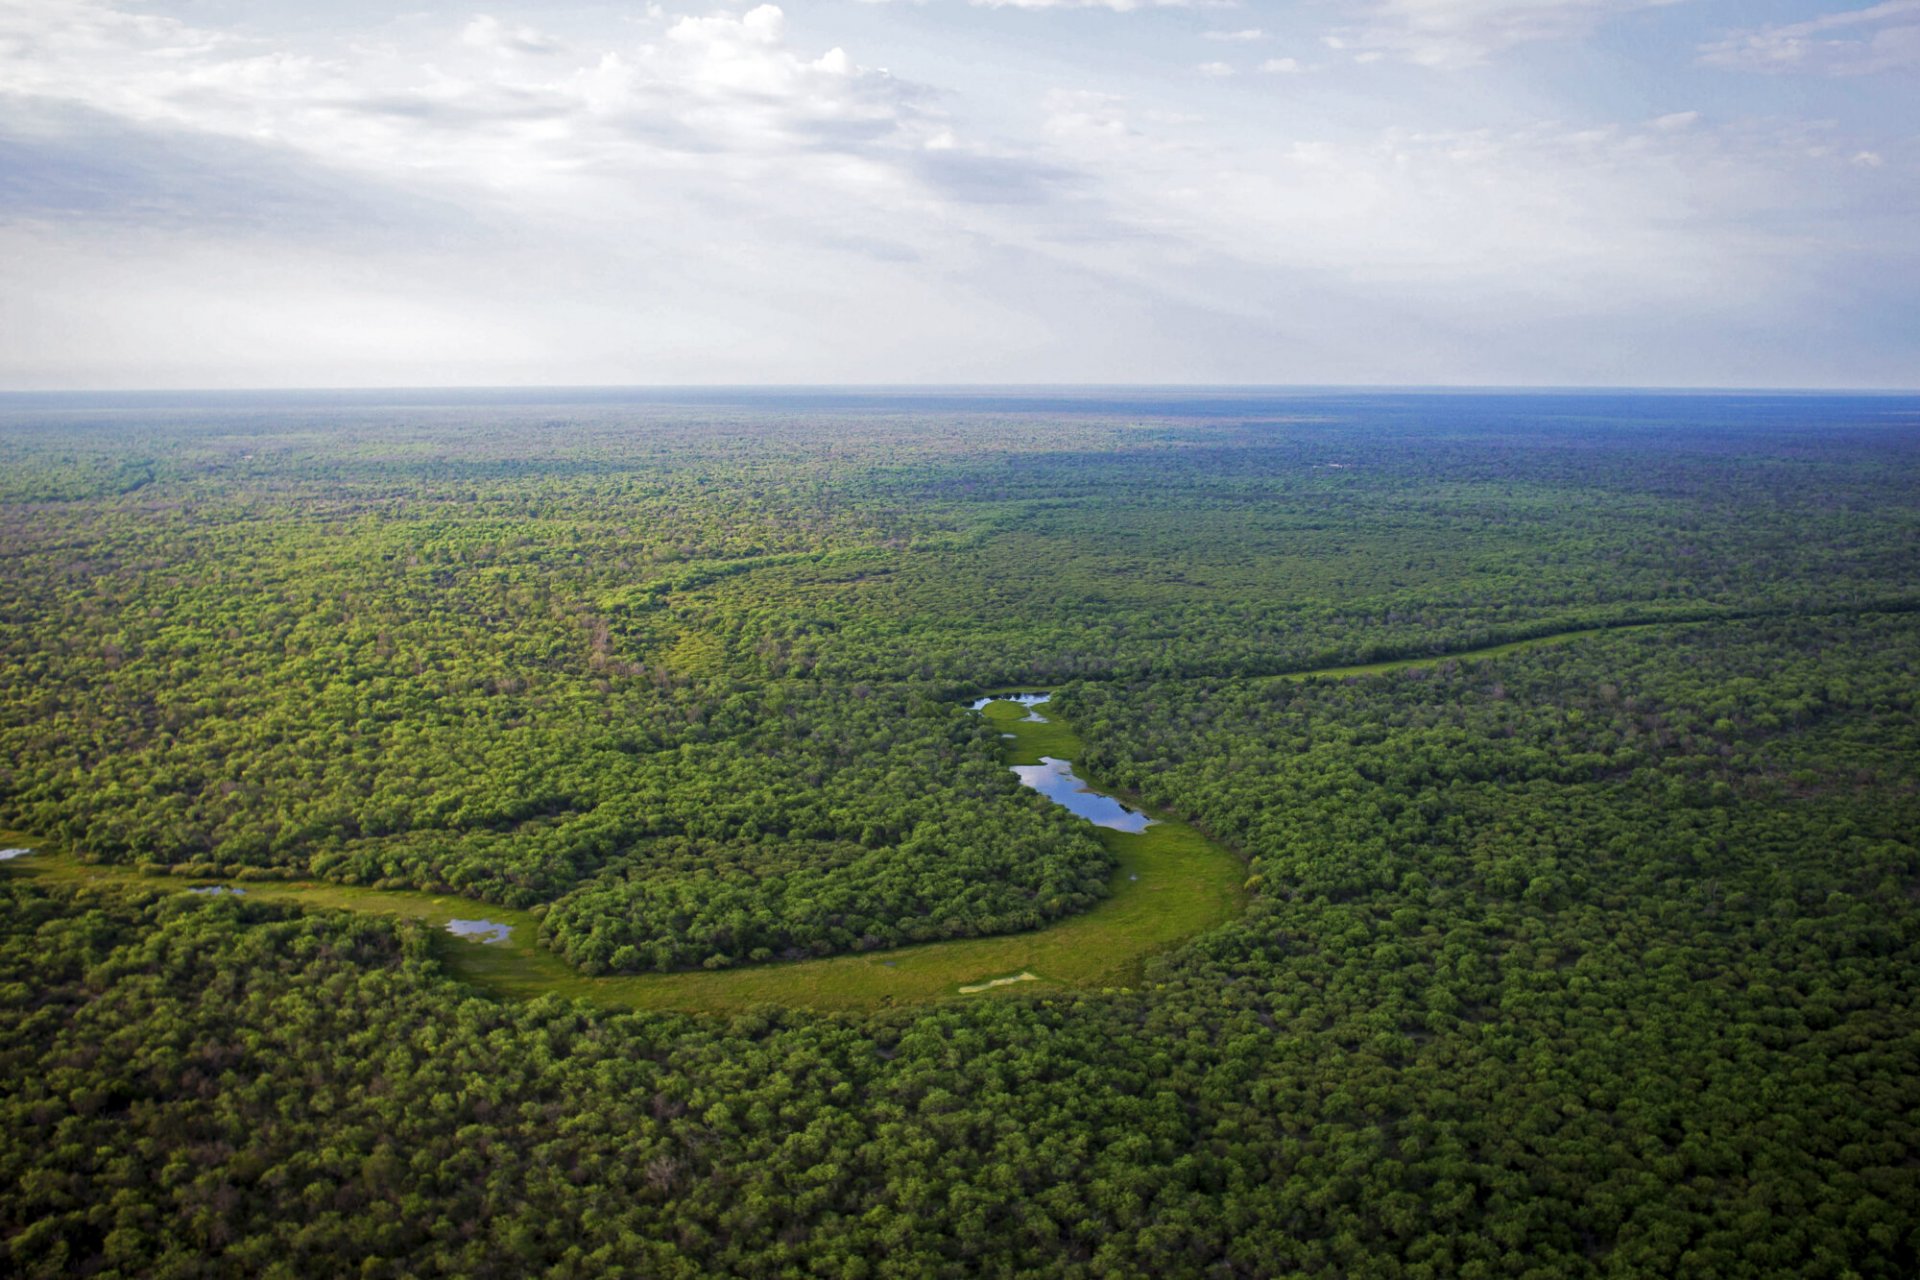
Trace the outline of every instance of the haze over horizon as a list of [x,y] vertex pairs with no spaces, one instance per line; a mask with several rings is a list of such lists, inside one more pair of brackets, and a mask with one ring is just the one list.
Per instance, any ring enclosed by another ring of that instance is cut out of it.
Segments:
[[0,390],[313,387],[1154,385],[1886,389],[1914,386],[1920,363],[1920,0],[1335,0],[1306,6],[1125,0],[827,0],[813,5],[431,5],[396,16],[370,4],[0,2]]

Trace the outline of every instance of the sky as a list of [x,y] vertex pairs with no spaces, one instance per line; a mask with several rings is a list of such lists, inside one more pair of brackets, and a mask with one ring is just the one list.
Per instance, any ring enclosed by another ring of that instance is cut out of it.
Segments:
[[1911,388],[1920,385],[1920,0],[797,0],[776,4],[318,5],[277,0],[0,0],[0,389],[528,385],[1106,383]]

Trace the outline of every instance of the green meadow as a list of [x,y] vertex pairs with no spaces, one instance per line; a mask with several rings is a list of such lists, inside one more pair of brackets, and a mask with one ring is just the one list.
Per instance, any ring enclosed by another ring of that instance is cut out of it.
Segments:
[[[537,914],[455,895],[298,881],[246,880],[237,887],[262,900],[415,919],[441,930],[455,919],[484,919],[511,927],[505,941],[480,942],[447,935],[437,939],[437,951],[452,972],[476,987],[511,999],[553,995],[584,999],[608,1008],[733,1014],[765,1003],[821,1011],[871,1010],[1007,992],[1123,988],[1139,981],[1146,960],[1236,916],[1245,905],[1248,868],[1240,858],[1170,813],[1125,797],[1156,820],[1137,835],[1097,828],[1097,835],[1118,861],[1105,897],[1089,910],[1042,929],[813,960],[662,974],[586,976],[538,942]],[[1078,733],[1048,704],[1037,709],[1038,721],[1016,702],[994,701],[982,713],[1005,739],[1007,764],[1037,764],[1044,756],[1075,761],[1085,754]],[[1361,677],[1450,661],[1475,661],[1598,634],[1598,627],[1456,653],[1288,674],[1285,679]],[[157,882],[126,867],[82,863],[48,850],[10,864],[14,874],[74,883]],[[1030,972],[1032,979],[994,983]]]
[[[484,919],[512,927],[505,941],[480,942],[447,935],[436,940],[437,952],[456,975],[480,989],[515,999],[552,994],[583,999],[610,1008],[730,1014],[768,1003],[823,1011],[867,1010],[1000,992],[1124,987],[1138,980],[1146,959],[1235,916],[1244,904],[1245,865],[1235,855],[1166,813],[1155,813],[1156,822],[1141,834],[1097,831],[1118,862],[1106,897],[1090,910],[1047,928],[1009,935],[934,943],[869,953],[712,971],[588,977],[536,942],[539,919],[534,913],[452,895],[317,883],[249,879],[235,886],[260,900],[415,919],[441,930],[455,919]],[[1008,764],[1036,763],[1043,756],[1072,759],[1082,753],[1079,738],[1056,714],[1039,723],[1027,719],[1027,708],[995,701],[983,713],[1003,732],[1016,735],[1006,743]],[[128,868],[81,863],[49,850],[10,863],[11,874],[72,883],[161,883]],[[1034,980],[986,987],[978,994],[959,990],[1027,971]],[[33,838],[20,834],[14,842],[33,845]]]

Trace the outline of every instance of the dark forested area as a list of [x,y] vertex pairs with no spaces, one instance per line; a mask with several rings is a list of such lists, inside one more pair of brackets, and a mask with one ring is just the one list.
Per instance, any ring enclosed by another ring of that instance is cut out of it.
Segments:
[[[728,966],[1032,927],[1095,902],[1112,860],[1082,824],[1020,791],[964,697],[986,687],[1049,687],[1085,745],[1081,773],[1191,820],[1249,861],[1247,914],[1154,961],[1127,990],[991,995],[869,1015],[619,1016],[577,1002],[496,1002],[459,986],[419,926],[157,889],[79,889],[0,874],[0,1223],[9,1269],[32,1275],[257,1275],[1908,1276],[1920,1259],[1920,417],[1905,399],[1304,397],[1205,413],[762,408],[12,414],[0,432],[0,825],[90,858],[191,873],[449,889],[541,911],[544,941],[585,972]],[[1292,679],[1284,673],[1602,627],[1565,643],[1375,675]]]

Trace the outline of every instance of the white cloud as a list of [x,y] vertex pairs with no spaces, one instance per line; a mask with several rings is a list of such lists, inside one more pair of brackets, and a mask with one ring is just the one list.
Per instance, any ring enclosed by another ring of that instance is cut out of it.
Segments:
[[1146,9],[1165,8],[1216,7],[1222,0],[968,0],[974,6],[990,8],[1049,9],[1102,9],[1115,12],[1133,12]]
[[[936,92],[863,66],[845,48],[797,47],[776,8],[652,20],[618,46],[572,51],[536,34],[458,21],[404,49],[364,40],[343,51],[286,48],[80,0],[71,5],[0,9],[0,77],[17,99],[0,117],[0,155],[32,158],[34,182],[0,182],[0,380],[77,383],[86,361],[148,386],[238,378],[248,382],[728,380],[955,376],[955,362],[1033,359],[1054,316],[1070,332],[1070,305],[1115,310],[1114,289],[1053,247],[1111,225],[1082,177],[1055,158],[982,140],[948,117]],[[537,42],[553,54],[502,57],[501,42]],[[353,300],[385,320],[354,325]],[[1031,317],[1010,303],[1040,288]]]
[[1048,93],[1044,101],[1044,126],[1049,134],[1066,137],[1121,137],[1134,135],[1124,97],[1088,90],[1057,89]]
[[1212,61],[1197,65],[1196,70],[1204,77],[1218,79],[1232,77],[1235,73],[1235,68],[1229,63],[1218,61]]
[[461,32],[461,41],[468,46],[500,53],[542,55],[557,53],[564,47],[560,43],[528,25],[506,23],[492,16],[483,14],[473,18]]
[[1342,29],[1327,41],[1332,48],[1360,50],[1434,68],[1451,69],[1475,66],[1500,53],[1525,44],[1584,36],[1608,16],[1675,3],[1681,0],[1370,0],[1363,23]]
[[1198,142],[1160,137],[1113,99],[1077,97],[1058,101],[1057,134],[1085,167],[1098,167],[1142,230],[1271,272],[1309,267],[1356,290],[1404,290],[1410,300],[1428,287],[1459,290],[1469,310],[1485,313],[1493,296],[1519,316],[1546,302],[1604,310],[1747,303],[1792,280],[1807,247],[1793,227],[1801,205],[1870,200],[1888,214],[1915,203],[1911,182],[1902,189],[1905,206],[1868,191],[1851,196],[1840,168],[1859,164],[1829,131],[1706,127],[1685,113],[1640,125],[1449,131],[1386,130],[1373,137],[1302,139],[1254,153],[1228,153]]
[[1267,34],[1261,29],[1251,28],[1236,30],[1210,30],[1202,33],[1202,38],[1210,41],[1232,43],[1249,43],[1263,41]]
[[[299,54],[165,19],[123,14],[96,0],[79,0],[60,9],[11,6],[0,21],[0,78],[16,93],[91,109],[130,121],[248,139],[402,181],[427,175],[525,195],[591,171],[606,174],[684,165],[694,157],[852,155],[883,164],[911,153],[945,126],[925,89],[857,65],[841,48],[813,55],[789,46],[778,7],[669,21],[656,42],[560,58],[561,44],[535,31],[482,17],[466,24],[440,48],[370,56]],[[538,59],[500,61],[500,52],[544,54]]]
[[1863,9],[1836,12],[1800,22],[1743,30],[1701,47],[1701,61],[1711,66],[1759,72],[1807,71],[1836,75],[1866,74],[1902,68],[1920,67],[1920,0],[1892,0]]
[[[1338,30],[1306,65],[1249,42],[1164,42],[1162,74],[1141,76],[1138,22],[1089,23],[1078,86],[1046,93],[1036,71],[997,66],[946,86],[914,83],[862,63],[875,55],[814,12],[790,22],[776,6],[641,14],[589,35],[571,10],[564,38],[465,9],[338,33],[210,28],[97,0],[0,6],[0,382],[413,382],[1217,378],[1606,380],[1587,359],[1608,333],[1643,334],[1649,314],[1710,332],[1852,304],[1846,282],[1908,297],[1917,208],[1913,140],[1883,128],[1744,124],[1702,91],[1717,75],[1674,86],[1690,109],[1639,122],[1472,126],[1536,107],[1475,78],[1473,96],[1394,99],[1402,77],[1353,75],[1351,59],[1417,56],[1380,32],[1462,41],[1483,53],[1522,28],[1466,18],[1514,10],[1513,0],[1369,2],[1373,26]],[[1242,70],[1316,73],[1288,91],[1286,113],[1220,97],[1193,77],[1192,55],[1244,50]],[[1027,30],[1029,24],[964,12],[978,34]],[[968,108],[991,97],[992,136]],[[1825,27],[1822,41],[1869,28]]]
[[695,44],[714,46],[748,46],[771,47],[781,43],[785,27],[785,14],[779,7],[771,4],[761,4],[737,18],[723,11],[704,17],[681,16],[668,30],[669,39]]

